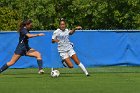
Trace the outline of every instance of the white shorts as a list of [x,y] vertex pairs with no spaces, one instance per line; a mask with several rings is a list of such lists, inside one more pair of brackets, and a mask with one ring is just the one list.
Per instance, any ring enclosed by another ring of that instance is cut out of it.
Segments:
[[64,52],[59,52],[62,59],[63,60],[69,57],[71,57],[75,54],[77,53],[72,49],[68,50],[70,51]]

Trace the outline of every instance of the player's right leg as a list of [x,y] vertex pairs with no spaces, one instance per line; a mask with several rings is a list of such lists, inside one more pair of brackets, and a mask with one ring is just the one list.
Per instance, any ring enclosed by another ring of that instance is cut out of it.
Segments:
[[40,53],[34,49],[33,48],[29,49],[29,50],[26,54],[26,56],[35,57],[37,60],[39,70],[38,73],[40,74],[44,74],[43,65],[42,57]]
[[69,68],[73,68],[73,65],[69,57],[65,59],[64,60],[64,61],[67,65]]
[[14,54],[11,60],[5,64],[0,68],[0,73],[4,71],[11,66],[17,62],[17,61],[21,56],[22,55]]
[[60,55],[62,59],[62,62],[64,64],[63,62],[65,62],[65,63],[69,68],[73,68],[73,65],[67,52],[60,52]]

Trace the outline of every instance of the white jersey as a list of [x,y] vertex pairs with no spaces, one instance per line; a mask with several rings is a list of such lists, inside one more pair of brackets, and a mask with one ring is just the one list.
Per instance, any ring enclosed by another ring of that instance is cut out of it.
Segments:
[[69,39],[69,35],[70,31],[67,29],[64,30],[66,31],[63,31],[59,29],[55,30],[53,34],[52,39],[58,39],[59,40],[58,45],[58,52],[66,52],[73,48],[73,44],[71,43]]

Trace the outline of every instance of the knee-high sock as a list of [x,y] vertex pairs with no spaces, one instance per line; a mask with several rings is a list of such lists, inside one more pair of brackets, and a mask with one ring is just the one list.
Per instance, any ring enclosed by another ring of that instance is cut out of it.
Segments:
[[38,65],[39,69],[40,70],[41,70],[43,65],[43,61],[41,60],[37,60]]
[[0,73],[1,73],[7,69],[8,69],[9,66],[6,64],[4,64],[0,69]]
[[85,67],[81,62],[78,66],[79,66],[86,75],[88,75],[88,73]]

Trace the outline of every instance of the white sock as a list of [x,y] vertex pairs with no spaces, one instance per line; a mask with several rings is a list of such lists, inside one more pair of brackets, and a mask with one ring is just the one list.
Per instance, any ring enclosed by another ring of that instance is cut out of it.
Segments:
[[88,75],[88,73],[85,67],[81,62],[78,66],[79,66],[86,75]]

